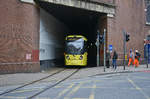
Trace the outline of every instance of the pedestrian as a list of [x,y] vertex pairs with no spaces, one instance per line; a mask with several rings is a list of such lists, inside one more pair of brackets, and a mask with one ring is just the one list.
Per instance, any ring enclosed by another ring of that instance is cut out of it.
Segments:
[[109,68],[110,66],[110,61],[111,57],[110,52],[111,51],[107,50],[106,55],[106,67]]
[[137,51],[139,50],[135,50],[135,56],[134,63],[135,67],[138,67],[139,65],[140,56],[141,56],[139,52]]
[[118,56],[117,52],[114,50],[113,56],[112,59],[113,60],[112,63],[114,69],[118,68],[117,67],[116,61],[117,63]]
[[134,54],[131,48],[130,50],[128,58],[129,57],[128,61],[129,59],[128,64],[128,68],[132,62],[133,66],[134,64]]

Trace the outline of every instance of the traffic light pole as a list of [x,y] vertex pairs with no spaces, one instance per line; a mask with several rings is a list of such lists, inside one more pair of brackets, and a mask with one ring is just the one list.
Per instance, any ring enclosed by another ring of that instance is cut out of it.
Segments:
[[149,54],[147,53],[148,54],[147,61],[147,67],[148,69],[149,59]]
[[125,60],[126,50],[126,33],[127,32],[123,31],[123,35],[124,39],[123,41],[124,45],[123,43],[124,53],[123,57],[124,55],[123,61],[123,65],[124,65],[123,69],[125,70],[125,66],[126,62]]
[[148,52],[146,53],[146,57],[147,61],[146,59],[147,63],[147,69],[148,67],[148,60],[149,56],[148,58]]
[[106,63],[106,29],[104,29],[104,71],[105,73]]
[[148,51],[148,44],[146,47],[146,63],[147,61],[146,65],[147,63],[147,69],[148,67],[148,62],[149,58]]
[[97,67],[98,67],[100,63],[99,61],[100,57],[99,59],[100,55],[99,50],[100,49],[99,45],[100,47],[99,37],[100,35],[98,30],[97,32],[97,37],[96,41],[97,51]]

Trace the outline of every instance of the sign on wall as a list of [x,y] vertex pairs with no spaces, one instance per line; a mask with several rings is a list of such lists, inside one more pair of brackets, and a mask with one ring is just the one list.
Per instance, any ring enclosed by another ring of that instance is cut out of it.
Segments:
[[32,55],[28,53],[27,55],[26,53],[26,60],[31,60],[31,57]]
[[19,0],[22,2],[34,4],[34,1],[32,0]]
[[111,53],[113,49],[113,45],[109,45],[109,50]]

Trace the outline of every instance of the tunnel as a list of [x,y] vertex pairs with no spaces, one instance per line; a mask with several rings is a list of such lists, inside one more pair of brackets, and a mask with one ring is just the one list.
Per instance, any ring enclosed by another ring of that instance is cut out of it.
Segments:
[[[61,5],[54,4],[35,0],[36,4],[40,7],[40,17],[44,25],[41,26],[41,23],[40,26],[40,41],[42,41],[42,38],[41,38],[44,34],[43,31],[49,31],[46,29],[52,29],[50,33],[54,35],[52,36],[46,36],[43,40],[44,42],[45,38],[50,39],[46,41],[49,42],[51,41],[55,43],[52,45],[48,44],[52,47],[53,52],[51,50],[51,53],[45,55],[41,53],[43,53],[49,50],[47,46],[46,48],[43,43],[40,43],[40,63],[42,68],[46,69],[50,66],[64,66],[64,47],[65,37],[68,35],[76,34],[77,35],[81,35],[85,36],[88,40],[88,46],[89,44],[88,53],[88,67],[91,67],[96,66],[96,46],[95,44],[97,35],[97,31],[99,30],[101,35],[103,33],[102,31],[103,29],[106,25],[107,20],[106,17],[107,16],[106,14],[79,8],[72,7]],[[100,54],[102,55],[100,55],[102,58],[103,50],[103,45],[101,45]],[[62,25],[59,25],[53,24],[53,20],[58,21],[54,23],[58,23]],[[43,58],[47,55],[49,55],[53,57],[46,56],[50,58]],[[55,37],[55,41],[51,39],[54,39]],[[57,31],[57,33],[54,32]],[[41,28],[42,26],[42,30]]]

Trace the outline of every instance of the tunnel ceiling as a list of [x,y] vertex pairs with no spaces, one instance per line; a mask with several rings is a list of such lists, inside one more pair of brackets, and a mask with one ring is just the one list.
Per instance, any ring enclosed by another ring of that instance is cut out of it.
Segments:
[[64,6],[62,5],[58,5],[46,2],[45,2],[40,1],[36,2],[40,7],[44,9],[49,13],[55,17],[59,20],[63,22],[65,24],[70,28],[80,28],[81,26],[88,25],[88,24],[92,25],[96,24],[96,22],[99,16],[103,15],[104,14],[92,11],[82,9],[71,7]]

